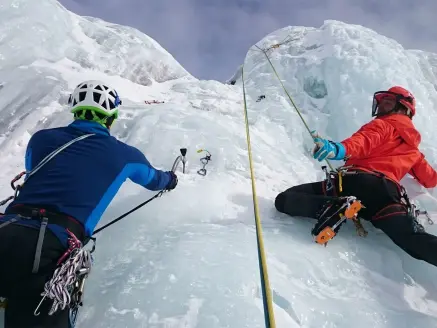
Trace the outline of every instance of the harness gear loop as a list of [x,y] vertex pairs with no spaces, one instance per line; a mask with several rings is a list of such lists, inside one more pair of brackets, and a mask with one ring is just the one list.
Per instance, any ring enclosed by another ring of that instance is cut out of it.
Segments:
[[40,221],[41,219],[41,224],[37,241],[36,250],[35,248],[34,262],[33,266],[32,273],[38,273],[41,257],[42,248],[48,223],[48,218],[44,216],[43,217],[44,213],[43,211],[41,214]]
[[[406,208],[407,214],[413,218],[415,223],[419,228],[419,229],[424,231],[424,227],[417,221],[419,215],[425,215],[427,219],[429,225],[435,224],[426,210],[418,210],[416,205],[411,202],[406,191],[405,187],[391,180],[397,186],[399,193],[400,202],[397,198],[393,198],[393,202],[402,206]],[[376,171],[372,171],[362,170],[350,165],[351,166],[343,166],[337,169],[339,176],[352,175],[362,173],[372,174],[378,176],[382,178],[385,186],[387,189],[387,182],[388,180],[384,174]]]
[[[82,306],[82,299],[85,280],[91,271],[93,262],[93,258],[91,254],[95,248],[90,251],[83,248],[82,243],[78,240],[74,234],[67,230],[69,235],[68,242],[69,246],[67,250],[58,262],[58,267],[55,271],[51,279],[45,284],[43,293],[41,294],[42,298],[35,310],[33,315],[37,316],[40,314],[39,309],[43,301],[48,298],[54,301],[49,312],[49,316],[53,314],[59,309],[65,309],[68,305],[75,315],[77,315],[78,306]],[[62,261],[64,262],[59,266]]]

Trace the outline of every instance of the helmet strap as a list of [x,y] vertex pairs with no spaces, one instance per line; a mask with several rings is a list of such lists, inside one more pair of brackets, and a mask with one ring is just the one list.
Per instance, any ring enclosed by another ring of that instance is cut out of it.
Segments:
[[[95,122],[99,124],[108,129],[110,129],[112,125],[115,120],[115,115],[102,117],[99,117],[94,111],[90,110],[84,110],[84,109],[75,113],[74,114],[74,120],[78,119],[90,121]],[[92,117],[89,116],[91,115]]]
[[374,115],[377,117],[380,117],[396,113],[399,113],[407,115],[411,120],[412,118],[411,110],[403,105],[401,103],[397,102],[394,108],[388,112],[381,114]]
[[411,119],[412,119],[412,115],[411,110],[402,104],[398,102],[395,107],[393,111],[396,112],[406,115]]
[[114,116],[107,117],[105,120],[105,126],[109,129],[110,129],[112,125],[115,120],[115,116],[113,115]]

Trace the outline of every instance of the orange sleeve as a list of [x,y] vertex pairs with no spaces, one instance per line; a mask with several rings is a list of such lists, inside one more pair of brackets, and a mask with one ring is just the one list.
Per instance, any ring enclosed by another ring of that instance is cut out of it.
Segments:
[[437,173],[432,166],[428,163],[423,154],[420,160],[413,166],[409,173],[410,174],[422,185],[426,188],[432,188],[436,187],[437,183]]
[[351,158],[360,158],[367,157],[372,151],[374,149],[382,145],[387,136],[390,132],[390,126],[377,118],[361,127],[359,130],[350,137],[346,139],[341,142],[345,148],[346,152],[346,157]]

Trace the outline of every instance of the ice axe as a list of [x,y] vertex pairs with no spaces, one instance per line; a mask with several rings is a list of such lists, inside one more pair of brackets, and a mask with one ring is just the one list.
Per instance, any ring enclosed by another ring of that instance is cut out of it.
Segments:
[[182,154],[178,156],[175,161],[172,167],[172,171],[175,172],[180,162],[182,162],[183,168],[182,166],[182,171],[185,175],[186,156],[187,150],[187,148],[180,148],[180,153]]

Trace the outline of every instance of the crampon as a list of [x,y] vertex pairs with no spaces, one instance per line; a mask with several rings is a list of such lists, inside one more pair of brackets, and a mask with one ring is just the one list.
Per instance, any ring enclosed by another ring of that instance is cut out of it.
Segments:
[[348,219],[353,221],[358,228],[359,223],[358,221],[358,212],[364,207],[359,200],[352,196],[347,197],[341,197],[333,201],[328,202],[322,209],[317,222],[311,232],[314,237],[316,243],[326,246],[328,242],[334,238],[343,223]]

